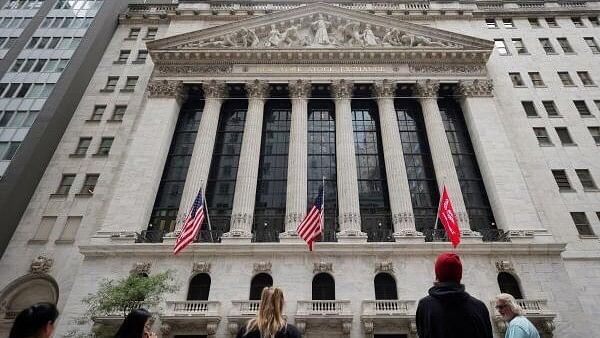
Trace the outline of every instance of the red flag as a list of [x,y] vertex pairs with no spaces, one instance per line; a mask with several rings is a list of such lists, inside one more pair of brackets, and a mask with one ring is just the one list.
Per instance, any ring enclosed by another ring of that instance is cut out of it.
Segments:
[[458,224],[458,220],[455,213],[449,196],[445,185],[444,184],[442,195],[440,199],[440,204],[438,210],[438,216],[442,223],[444,227],[448,237],[455,249],[460,242],[460,229]]

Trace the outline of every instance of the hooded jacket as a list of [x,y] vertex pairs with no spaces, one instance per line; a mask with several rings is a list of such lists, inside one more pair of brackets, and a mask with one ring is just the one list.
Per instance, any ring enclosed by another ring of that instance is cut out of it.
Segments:
[[465,290],[464,285],[451,282],[445,282],[443,283],[436,283],[433,287],[429,289],[429,295],[419,301],[416,316],[418,334],[420,338],[492,338],[493,334],[488,310],[484,303],[468,294]]

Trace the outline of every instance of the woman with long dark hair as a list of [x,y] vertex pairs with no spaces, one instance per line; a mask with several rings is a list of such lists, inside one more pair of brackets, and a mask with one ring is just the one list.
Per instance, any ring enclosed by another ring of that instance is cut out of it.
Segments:
[[283,315],[284,298],[282,290],[276,287],[267,287],[262,290],[258,312],[255,318],[251,319],[246,326],[241,328],[236,338],[301,338],[301,334],[295,326],[287,323]]
[[130,312],[125,319],[117,332],[113,338],[157,338],[156,334],[151,331],[151,318],[152,316],[150,312],[144,309],[140,308],[141,309],[136,309]]
[[10,331],[9,338],[49,338],[52,334],[54,330],[54,325],[59,313],[55,305],[50,303],[38,303],[20,312],[17,316]]

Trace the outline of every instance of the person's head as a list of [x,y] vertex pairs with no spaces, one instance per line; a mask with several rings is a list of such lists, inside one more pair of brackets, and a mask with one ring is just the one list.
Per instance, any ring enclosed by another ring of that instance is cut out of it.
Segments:
[[523,310],[517,303],[515,299],[512,295],[505,293],[501,293],[494,298],[496,303],[495,307],[498,311],[504,320],[509,321],[513,318],[518,315],[523,315]]
[[54,330],[54,324],[59,314],[55,305],[50,303],[38,303],[20,312],[17,316],[10,331],[9,338],[47,338],[51,336]]
[[453,253],[441,253],[437,258],[435,264],[435,274],[437,282],[453,282],[459,284],[462,278],[462,263],[459,256]]
[[150,312],[145,309],[141,308],[140,309],[136,309],[130,312],[125,319],[119,329],[115,335],[115,338],[142,338],[145,332],[150,331],[150,320],[152,316]]
[[285,328],[286,322],[282,315],[284,303],[284,298],[282,290],[276,287],[267,287],[262,290],[258,312],[256,318],[250,320],[247,326],[247,332],[259,330],[262,337],[269,338],[274,338],[277,333],[282,329]]

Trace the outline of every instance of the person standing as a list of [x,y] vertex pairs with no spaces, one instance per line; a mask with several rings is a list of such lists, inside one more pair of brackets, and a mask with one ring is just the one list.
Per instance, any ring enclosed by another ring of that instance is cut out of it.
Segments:
[[295,326],[287,323],[283,316],[284,297],[281,289],[276,287],[267,287],[262,290],[258,312],[255,318],[251,319],[246,326],[241,328],[235,338],[301,338],[301,334]]
[[127,316],[118,330],[114,337],[115,338],[157,338],[157,335],[151,331],[152,318],[152,314],[148,311],[142,308],[140,308],[131,311]]
[[416,318],[418,334],[420,338],[492,338],[493,335],[489,312],[484,303],[465,292],[465,286],[460,283],[462,276],[462,264],[459,256],[453,253],[443,253],[437,257],[435,264],[435,272],[436,280],[433,287],[429,288],[429,295],[421,299],[418,304]]
[[506,293],[502,293],[495,297],[496,301],[495,307],[503,318],[508,324],[505,335],[505,338],[540,338],[539,333],[535,327],[523,314],[522,308],[516,303],[515,298],[511,295]]
[[59,313],[55,305],[51,303],[38,303],[20,312],[15,319],[8,338],[47,338],[51,337],[54,330],[54,325]]

